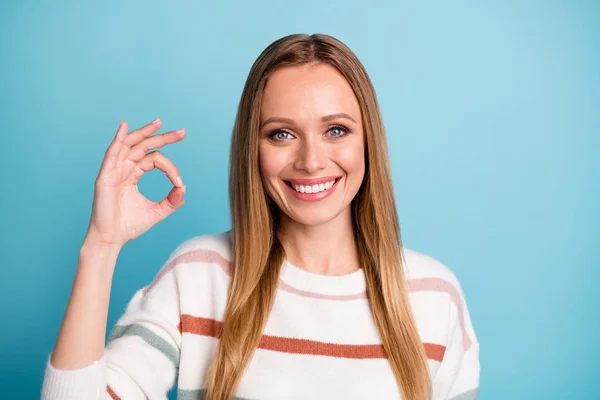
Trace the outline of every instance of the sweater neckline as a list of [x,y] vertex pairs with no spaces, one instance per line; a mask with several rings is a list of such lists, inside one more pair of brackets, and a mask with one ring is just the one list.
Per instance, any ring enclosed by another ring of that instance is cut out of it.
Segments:
[[280,275],[280,279],[287,284],[296,289],[305,292],[331,296],[360,295],[366,291],[366,285],[363,268],[361,268],[348,274],[342,275],[326,275],[310,272],[293,264],[286,259],[283,263]]

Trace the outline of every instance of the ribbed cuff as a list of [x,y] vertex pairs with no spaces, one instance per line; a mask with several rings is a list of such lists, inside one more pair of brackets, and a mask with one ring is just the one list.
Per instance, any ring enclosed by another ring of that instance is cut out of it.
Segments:
[[52,366],[50,361],[52,353],[48,356],[42,389],[41,400],[76,400],[84,399],[97,400],[106,398],[106,362],[104,354],[101,359],[95,361],[90,365],[79,369],[67,370],[58,369]]

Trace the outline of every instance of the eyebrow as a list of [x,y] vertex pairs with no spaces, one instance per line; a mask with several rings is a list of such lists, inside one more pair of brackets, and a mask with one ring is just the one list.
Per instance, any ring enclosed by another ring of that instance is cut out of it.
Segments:
[[[351,116],[346,113],[338,113],[329,115],[321,117],[321,121],[326,122],[336,119],[341,118],[349,119],[356,124],[356,122]],[[270,117],[261,123],[260,128],[261,128],[267,124],[273,122],[279,122],[288,123],[292,124],[294,122],[292,119],[280,117]]]

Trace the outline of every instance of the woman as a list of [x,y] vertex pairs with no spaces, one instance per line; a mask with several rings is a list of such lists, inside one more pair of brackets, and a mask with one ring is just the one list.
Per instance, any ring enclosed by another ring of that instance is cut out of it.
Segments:
[[[449,269],[431,257],[402,248],[389,167],[384,127],[373,87],[361,63],[343,43],[327,35],[289,35],[270,44],[253,65],[242,93],[232,139],[229,189],[232,231],[190,239],[177,248],[150,285],[138,291],[113,329],[105,350],[104,343],[111,280],[117,256],[124,243],[135,238],[184,204],[185,187],[174,164],[160,153],[147,151],[183,140],[185,130],[152,136],[160,127],[160,119],[128,134],[127,124],[122,122],[98,175],[91,220],[81,251],[72,294],[54,351],[48,360],[42,398],[162,399],[177,382],[179,399],[283,398],[430,399],[472,399],[477,397],[479,378],[479,348],[459,282]],[[175,186],[164,201],[151,203],[136,190],[140,176],[156,167],[166,173]]]

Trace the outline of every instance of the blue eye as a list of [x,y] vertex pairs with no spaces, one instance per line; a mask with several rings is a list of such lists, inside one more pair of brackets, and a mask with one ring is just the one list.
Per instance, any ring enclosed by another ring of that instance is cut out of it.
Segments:
[[337,131],[339,133],[335,134],[331,134],[330,136],[336,138],[346,135],[349,131],[350,130],[342,126],[334,126],[330,128],[328,132],[333,132]]
[[274,131],[269,134],[269,138],[277,140],[285,140],[292,136],[289,132],[281,130],[276,130],[278,131]]

